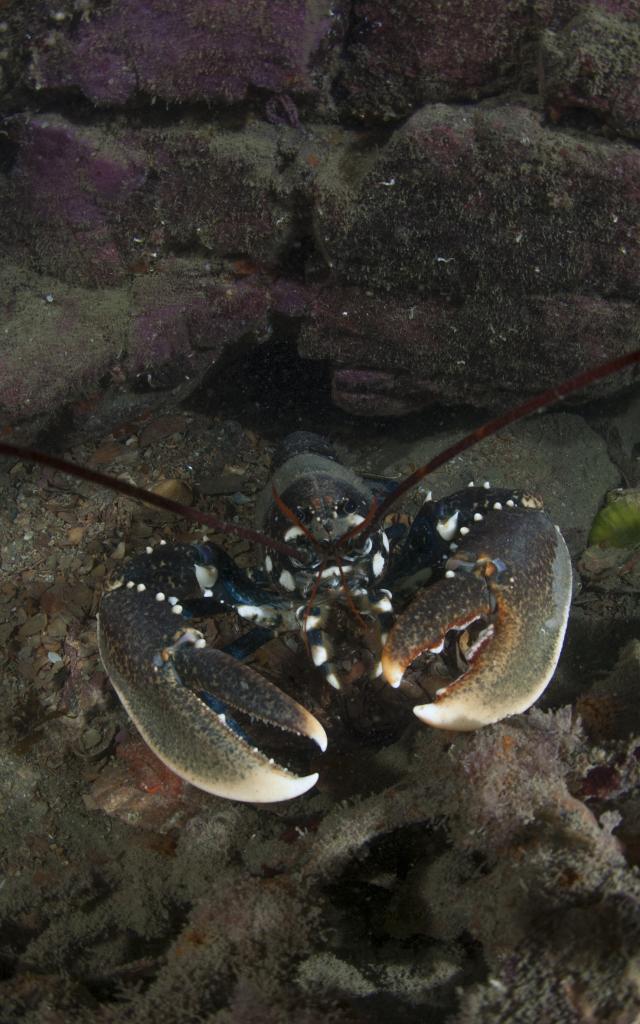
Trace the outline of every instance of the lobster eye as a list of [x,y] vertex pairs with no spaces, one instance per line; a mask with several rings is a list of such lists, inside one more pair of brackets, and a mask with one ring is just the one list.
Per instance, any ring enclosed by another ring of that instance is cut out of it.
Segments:
[[338,505],[338,511],[343,515],[348,515],[356,511],[357,506],[355,501],[351,498],[346,497],[342,499]]

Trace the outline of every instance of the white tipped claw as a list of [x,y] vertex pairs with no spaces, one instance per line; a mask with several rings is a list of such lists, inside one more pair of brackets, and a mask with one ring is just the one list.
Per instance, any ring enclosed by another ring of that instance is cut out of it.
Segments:
[[326,751],[328,743],[327,733],[319,721],[309,713],[308,728],[305,734],[307,737],[315,742],[323,753]]
[[390,657],[385,647],[382,653],[381,662],[382,674],[389,685],[393,688],[399,688],[405,671],[405,667],[401,662]]
[[448,701],[436,701],[427,704],[414,706],[413,712],[421,722],[435,728],[456,731],[472,731],[490,723],[496,719],[490,720],[471,714],[457,706],[455,700]]
[[266,803],[285,801],[296,798],[305,793],[317,783],[319,775],[315,773],[302,777],[296,776],[277,766],[262,765],[242,778],[223,782],[219,780],[210,781],[206,779],[194,777],[190,778],[183,770],[179,773],[187,781],[205,791],[226,799],[231,799],[243,802]]

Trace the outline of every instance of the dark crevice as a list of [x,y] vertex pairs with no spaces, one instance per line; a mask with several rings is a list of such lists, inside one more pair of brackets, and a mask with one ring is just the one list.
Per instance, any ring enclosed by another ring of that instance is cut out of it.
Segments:
[[7,122],[12,119],[2,119],[0,122],[0,174],[8,174],[12,169],[18,155],[19,145],[17,140],[11,137],[10,130],[7,126]]
[[252,337],[231,345],[205,376],[200,386],[188,399],[187,406],[196,412],[237,418],[246,427],[263,430],[268,437],[277,437],[288,431],[304,426],[308,429],[316,429],[331,414],[330,379],[328,362],[301,359],[297,350],[298,324],[284,317],[274,316],[271,340],[259,344]]

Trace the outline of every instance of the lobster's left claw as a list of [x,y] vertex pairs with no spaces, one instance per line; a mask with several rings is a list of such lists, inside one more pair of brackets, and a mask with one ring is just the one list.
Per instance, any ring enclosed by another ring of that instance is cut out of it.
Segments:
[[[220,650],[207,647],[201,633],[185,624],[179,605],[172,605],[141,584],[134,586],[130,583],[117,586],[103,595],[98,620],[99,651],[114,688],[148,746],[176,774],[201,789],[223,797],[252,802],[271,802],[292,799],[315,785],[317,773],[298,777],[260,752],[233,719],[234,710],[261,721],[314,740],[323,751],[328,743],[323,727],[310,712],[249,667]],[[172,558],[179,568],[193,555],[190,548],[177,548],[159,556],[167,562]],[[140,576],[149,569],[153,556],[145,556],[131,563]],[[156,559],[156,571],[167,567]]]
[[414,707],[414,713],[425,723],[438,728],[469,731],[526,710],[540,697],[553,674],[561,651],[571,599],[572,579],[570,556],[562,537],[545,512],[538,509],[519,508],[493,512],[472,533],[473,551],[460,550],[451,562],[447,576],[417,596],[392,629],[382,655],[383,674],[393,686],[399,685],[405,670],[422,652],[440,653],[451,630],[462,631],[477,622],[481,626],[467,655],[468,666],[461,676],[438,692],[433,702]]

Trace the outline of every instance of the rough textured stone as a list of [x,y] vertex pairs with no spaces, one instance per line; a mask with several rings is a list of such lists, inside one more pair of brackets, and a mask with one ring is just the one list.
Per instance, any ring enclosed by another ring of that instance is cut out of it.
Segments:
[[71,286],[49,277],[38,277],[5,262],[0,265],[0,298],[5,314],[0,340],[0,414],[13,422],[52,410],[70,396],[84,393],[115,368],[126,341],[128,297],[124,288],[104,289],[100,292]]
[[333,26],[329,0],[318,4],[305,0],[258,0],[240,5],[234,0],[189,0],[177,6],[174,0],[113,0],[104,11],[93,11],[76,29],[73,22],[64,23],[35,43],[31,73],[36,89],[78,89],[96,105],[122,105],[141,92],[152,98],[170,101],[209,101],[236,103],[246,98],[249,89],[264,89],[278,92],[313,93],[320,75],[315,61]]
[[[329,358],[334,368],[332,397],[341,408],[360,415],[401,415],[428,404],[436,398],[451,404],[471,402],[481,407],[507,405],[513,393],[521,395],[538,391],[624,350],[640,345],[640,323],[635,304],[625,301],[614,302],[571,294],[515,296],[470,296],[465,303],[453,303],[444,298],[424,299],[418,296],[373,297],[360,288],[331,288],[317,292],[310,304],[310,316],[301,336],[300,351],[307,358]],[[620,387],[620,379],[601,384],[601,393]]]
[[379,152],[360,151],[356,138],[338,155],[328,157],[319,175],[315,231],[336,276],[344,282],[387,292],[408,292],[445,296],[455,302],[470,294],[520,291],[551,294],[567,290],[631,299],[640,295],[640,247],[634,227],[640,212],[640,155],[634,146],[547,130],[539,113],[522,105],[468,107],[426,106],[406,122]]
[[627,19],[639,19],[640,7],[636,0],[547,0],[533,4],[521,0],[428,0],[418,3],[413,0],[355,0],[346,45],[347,58],[338,80],[338,98],[351,116],[370,124],[395,120],[405,117],[426,103],[472,100],[502,92],[507,88],[529,91],[535,78],[539,32],[544,29],[561,30],[570,19],[583,10],[615,14]]
[[[352,0],[247,1],[187,0],[178,7],[166,0],[81,0],[70,9],[0,1],[0,112],[8,112],[0,138],[0,256],[7,261],[0,285],[8,323],[2,355],[2,407],[8,418],[19,419],[80,395],[99,380],[126,387],[147,378],[150,387],[196,386],[205,370],[235,341],[285,337],[305,356],[330,363],[333,401],[351,413],[401,415],[434,400],[504,406],[593,362],[638,345],[640,155],[636,147],[610,134],[637,135],[637,61],[640,0],[545,0],[471,4],[466,0]],[[84,335],[92,338],[68,367],[59,345],[74,354]],[[43,315],[41,295],[54,294],[54,309]],[[629,376],[608,381],[603,391],[615,391]]]
[[136,233],[141,225],[142,190],[148,170],[146,158],[131,139],[127,142],[102,129],[78,127],[56,114],[34,117],[14,129],[17,157],[0,191],[0,213],[3,223],[0,251],[19,257],[34,268],[52,274],[75,285],[104,286],[122,283],[136,254]]
[[438,0],[417,4],[411,0],[356,0],[353,6],[353,20],[347,42],[349,60],[340,79],[340,87],[349,110],[357,117],[368,120],[393,120],[406,115],[426,102],[471,99],[497,91],[517,76],[518,49],[530,20],[530,5],[524,0],[481,0],[472,4],[465,0],[444,3]]
[[55,114],[27,120],[12,132],[19,152],[0,189],[0,214],[6,227],[0,239],[0,250],[71,283],[90,286],[113,285],[133,275],[145,273],[169,252],[199,249],[212,259],[245,258],[257,263],[276,263],[286,245],[292,226],[290,175],[279,173],[278,129],[264,124],[242,134],[207,128],[170,127],[160,132],[152,130],[131,131],[97,127],[83,128]]
[[240,133],[209,126],[198,128],[177,126],[147,135],[144,141],[157,181],[154,197],[154,223],[156,231],[162,234],[165,244],[172,248],[201,247],[213,257],[244,256],[256,262],[276,263],[283,251],[292,228],[291,183],[289,175],[280,170],[279,140],[283,132],[268,125],[256,125]]
[[[640,157],[635,147],[546,128],[538,112],[525,106],[484,104],[473,109],[439,105],[425,107],[394,133],[386,146],[372,154],[354,137],[326,153],[317,179],[316,237],[332,270],[332,281],[313,301],[311,319],[302,336],[302,354],[329,357],[337,369],[333,398],[344,408],[361,413],[408,411],[434,398],[488,404],[508,402],[510,394],[537,390],[638,343],[639,319],[633,301],[640,295],[639,254],[635,225],[639,216]],[[364,375],[364,370],[394,374],[394,382]]]
[[205,363],[211,363],[230,344],[250,334],[257,338],[267,330],[268,291],[259,285],[244,281],[221,283],[202,272],[198,274],[198,267],[187,263],[172,267],[167,275],[149,278],[140,283],[134,296],[127,362],[127,371],[137,374],[153,368],[165,361],[179,357],[183,358],[183,374],[192,372],[189,361],[199,349],[206,354]]
[[268,329],[269,289],[251,281],[219,282],[203,270],[201,263],[169,261],[164,272],[138,277],[133,288],[79,288],[5,264],[0,275],[0,300],[11,312],[6,316],[0,348],[0,414],[13,421],[43,414],[73,396],[85,397],[104,378],[118,384],[149,377],[151,387],[160,367],[166,367],[166,386],[173,387],[199,379],[226,347],[243,338],[261,339]]
[[541,41],[540,88],[547,112],[556,121],[564,112],[576,109],[588,110],[623,135],[633,139],[640,139],[640,26],[589,8],[573,19],[558,33],[545,32]]

